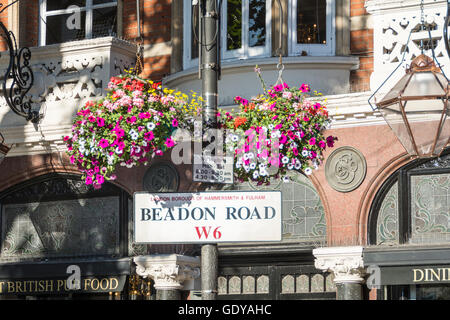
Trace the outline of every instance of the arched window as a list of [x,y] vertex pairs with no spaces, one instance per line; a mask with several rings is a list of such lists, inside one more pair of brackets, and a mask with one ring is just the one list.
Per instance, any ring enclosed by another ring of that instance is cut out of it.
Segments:
[[1,223],[1,247],[0,262],[31,260],[38,260],[52,258],[92,256],[99,257],[123,257],[128,255],[128,226],[130,198],[126,192],[108,182],[100,190],[95,190],[92,186],[88,186],[76,176],[56,174],[48,174],[8,189],[0,195]]
[[450,239],[450,150],[446,150],[441,157],[429,160],[417,160],[396,171],[383,185],[376,195],[369,216],[369,225],[368,234],[369,244],[378,245],[417,244],[434,244],[447,243]]
[[290,174],[291,182],[284,182],[280,179],[276,180],[269,185],[259,186],[248,182],[236,185],[235,188],[239,190],[280,190],[282,193],[282,208],[283,212],[282,223],[282,243],[294,242],[299,243],[318,243],[323,244],[326,240],[326,224],[324,208],[317,192],[311,181],[301,173],[296,172]]

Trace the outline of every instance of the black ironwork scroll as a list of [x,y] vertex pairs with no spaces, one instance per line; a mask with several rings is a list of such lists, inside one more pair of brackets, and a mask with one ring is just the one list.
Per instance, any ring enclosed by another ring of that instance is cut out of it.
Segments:
[[[33,85],[34,81],[33,72],[30,66],[31,52],[28,47],[24,47],[18,50],[17,43],[14,33],[6,28],[4,24],[0,21],[0,30],[1,36],[6,43],[10,57],[8,66],[2,80],[2,84],[3,94],[7,103],[13,112],[23,117],[28,121],[35,123],[39,122],[41,117],[38,111],[32,109],[31,97],[27,95]],[[16,0],[0,10],[0,14],[6,9],[18,1]],[[0,8],[3,6],[1,3]]]

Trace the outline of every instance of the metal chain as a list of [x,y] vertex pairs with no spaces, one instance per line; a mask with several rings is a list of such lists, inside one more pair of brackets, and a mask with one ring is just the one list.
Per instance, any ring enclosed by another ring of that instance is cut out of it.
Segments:
[[139,43],[137,47],[136,54],[136,62],[134,71],[134,75],[139,75],[143,70],[144,69],[142,59],[142,54],[143,48],[142,43]]
[[279,61],[277,65],[278,74],[278,78],[275,84],[275,85],[284,83],[284,80],[282,79],[282,75],[284,68],[284,66],[282,60],[283,50],[282,52],[283,46],[282,47],[283,31],[283,8],[280,0],[277,0],[279,8],[279,17],[280,21],[279,26],[279,46],[277,50],[277,52],[279,56]]
[[420,6],[421,14],[421,22],[422,26],[425,26],[424,10],[424,0],[421,0]]
[[[425,24],[424,7],[424,0],[421,0],[420,6],[421,14],[421,31],[424,30],[425,30]],[[424,54],[424,43],[423,38],[420,42],[421,50],[421,54]]]

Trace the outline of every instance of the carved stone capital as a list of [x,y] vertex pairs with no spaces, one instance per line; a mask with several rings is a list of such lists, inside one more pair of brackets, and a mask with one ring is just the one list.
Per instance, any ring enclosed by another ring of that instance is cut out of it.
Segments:
[[334,282],[339,283],[362,283],[364,280],[363,275],[364,277],[365,271],[363,261],[363,248],[359,246],[354,246],[352,247],[335,247],[314,249],[313,254],[315,257],[315,267],[323,271],[333,272],[335,276]]
[[134,262],[137,264],[136,273],[144,278],[149,277],[153,279],[155,283],[154,288],[161,290],[178,290],[182,289],[185,281],[198,278],[200,275],[200,257],[192,257],[174,254],[163,254],[161,255],[147,255],[134,257]]

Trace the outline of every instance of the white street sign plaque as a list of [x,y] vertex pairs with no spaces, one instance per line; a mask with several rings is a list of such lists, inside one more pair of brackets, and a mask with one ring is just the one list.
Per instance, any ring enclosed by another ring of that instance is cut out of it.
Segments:
[[134,194],[134,243],[209,243],[232,242],[281,241],[281,223],[282,219],[281,196],[281,191],[222,191],[220,192],[181,193],[158,193],[138,192]]
[[193,181],[199,182],[221,183],[226,184],[233,184],[233,169],[234,161],[232,157],[221,157],[194,155],[193,174]]

